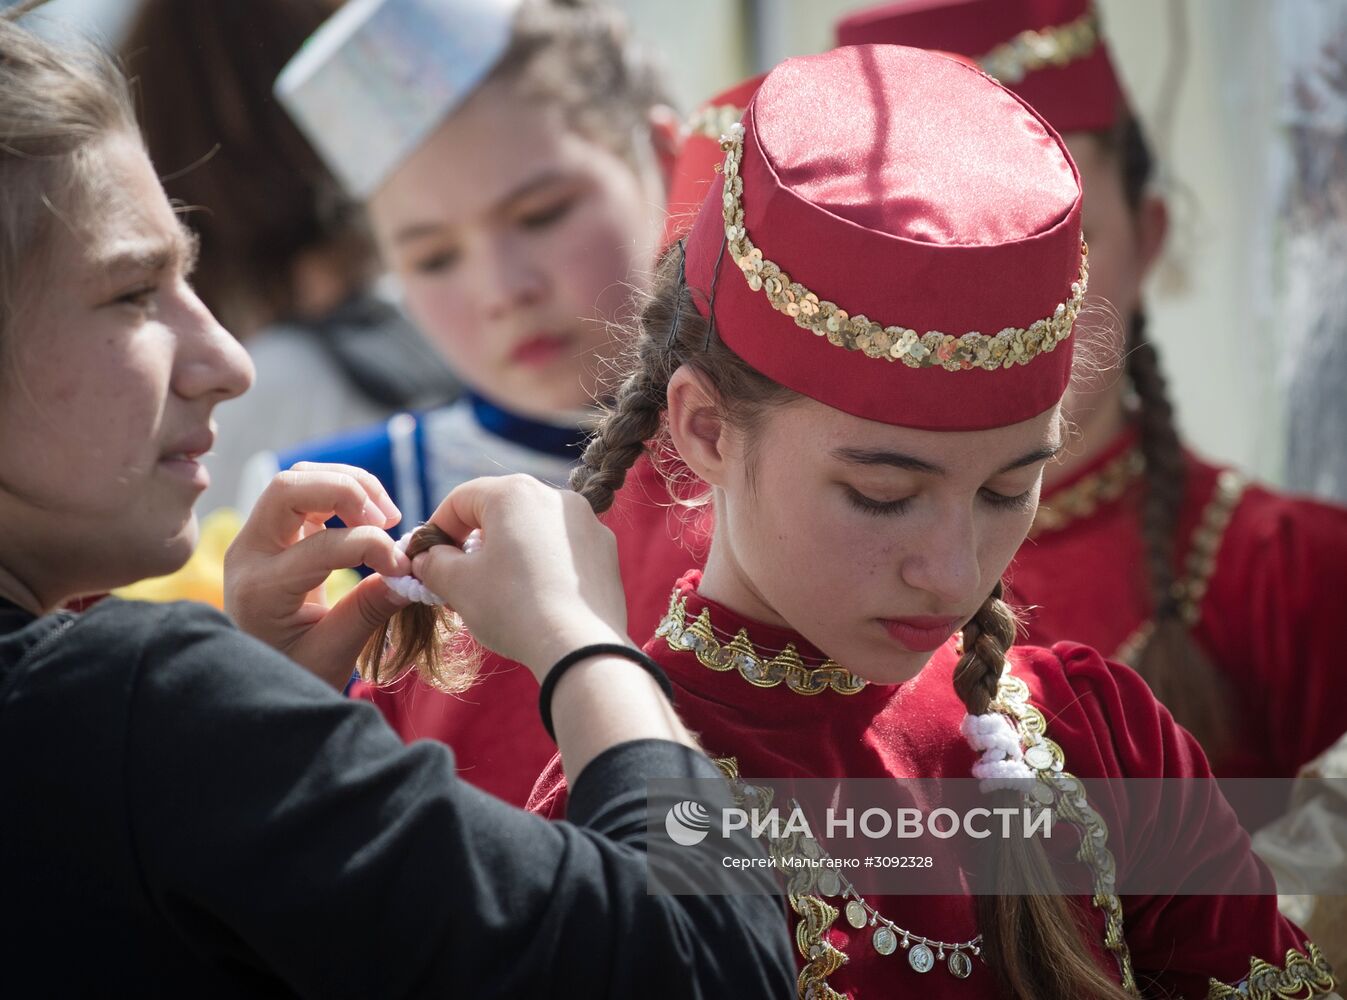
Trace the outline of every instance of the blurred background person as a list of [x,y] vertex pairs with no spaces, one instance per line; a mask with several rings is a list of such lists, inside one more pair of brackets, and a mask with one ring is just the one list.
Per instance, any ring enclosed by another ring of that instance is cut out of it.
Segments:
[[[560,487],[580,458],[607,368],[626,347],[613,328],[629,314],[631,293],[647,282],[662,235],[666,172],[673,156],[674,121],[657,68],[615,7],[592,0],[385,0],[348,6],[326,23],[295,56],[276,82],[279,95],[351,197],[365,201],[379,248],[413,321],[466,385],[458,401],[256,457],[247,470],[243,493],[255,492],[278,471],[303,461],[342,463],[370,471],[385,484],[402,514],[396,532],[411,531],[455,485],[477,476],[519,471]],[[516,665],[492,659],[472,690],[443,692],[392,671],[371,675],[382,687],[356,686],[355,694],[373,699],[404,739],[436,738],[453,745],[462,775],[479,787],[521,804],[554,747],[528,706],[534,679]],[[651,534],[635,523],[618,536],[625,574],[637,570]]]
[[203,511],[234,504],[243,462],[258,450],[284,448],[306,439],[379,420],[401,410],[445,402],[456,393],[456,383],[443,362],[388,300],[374,290],[378,260],[360,208],[343,191],[271,94],[275,77],[303,41],[342,4],[339,0],[232,0],[228,3],[144,0],[122,45],[124,63],[136,80],[140,116],[150,152],[167,190],[201,241],[194,283],[204,302],[247,347],[258,374],[249,396],[219,407],[216,446],[208,461],[212,483],[202,502]]

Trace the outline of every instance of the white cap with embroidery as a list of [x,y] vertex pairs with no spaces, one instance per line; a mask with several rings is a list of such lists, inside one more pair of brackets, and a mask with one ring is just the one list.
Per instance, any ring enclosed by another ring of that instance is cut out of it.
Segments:
[[365,200],[487,76],[510,44],[514,17],[522,0],[350,0],[303,45],[276,79],[275,93],[342,185],[354,196]]

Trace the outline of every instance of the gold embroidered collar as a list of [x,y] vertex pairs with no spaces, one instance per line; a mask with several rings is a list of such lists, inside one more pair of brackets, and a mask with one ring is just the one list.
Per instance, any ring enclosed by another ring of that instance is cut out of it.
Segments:
[[1145,461],[1139,446],[1134,445],[1096,471],[1048,497],[1040,504],[1029,532],[1029,538],[1036,538],[1045,533],[1059,530],[1076,521],[1090,517],[1103,505],[1118,499],[1145,471]]
[[710,608],[703,608],[693,621],[688,619],[687,600],[677,589],[673,592],[669,608],[656,631],[656,636],[665,640],[671,649],[692,652],[703,666],[718,672],[737,671],[744,680],[757,687],[770,688],[785,684],[789,690],[802,695],[816,695],[828,689],[844,695],[856,694],[865,688],[867,683],[830,659],[815,667],[806,665],[793,642],[775,654],[760,653],[742,627],[727,643],[722,643],[711,621]]

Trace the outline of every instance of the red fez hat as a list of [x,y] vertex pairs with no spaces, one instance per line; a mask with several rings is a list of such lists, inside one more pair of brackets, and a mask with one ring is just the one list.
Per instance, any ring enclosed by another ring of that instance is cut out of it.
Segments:
[[904,0],[851,14],[836,24],[838,45],[895,44],[959,53],[975,60],[981,68],[1023,97],[1061,133],[1104,130],[1114,125],[1127,105],[1103,37],[1094,0]]
[[1049,409],[1065,392],[1071,367],[1071,329],[1084,293],[1086,262],[1080,234],[1081,183],[1061,138],[1024,102],[972,67],[929,51],[884,45],[848,47],[783,63],[767,76],[723,144],[725,160],[686,242],[685,275],[700,313],[713,315],[715,333],[749,365],[781,384],[845,412],[885,423],[933,430],[976,430],[1016,423]]
[[693,113],[686,124],[686,133],[674,163],[668,191],[664,246],[669,246],[686,234],[706,196],[708,186],[715,177],[715,169],[725,158],[719,141],[731,124],[739,121],[748,102],[766,74],[760,74],[716,95],[705,102]]

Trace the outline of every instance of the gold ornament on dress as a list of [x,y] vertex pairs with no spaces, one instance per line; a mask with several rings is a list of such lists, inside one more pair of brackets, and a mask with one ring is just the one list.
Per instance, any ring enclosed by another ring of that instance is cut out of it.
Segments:
[[1037,786],[1025,797],[1039,805],[1052,807],[1057,814],[1077,828],[1082,840],[1076,856],[1092,871],[1094,886],[1093,905],[1103,912],[1105,920],[1104,945],[1113,955],[1119,967],[1122,987],[1134,995],[1139,995],[1124,934],[1122,905],[1116,891],[1116,860],[1107,845],[1108,830],[1105,821],[1088,802],[1083,782],[1064,770],[1064,754],[1060,746],[1046,736],[1047,723],[1041,711],[1029,702],[1029,689],[1023,680],[1013,675],[1007,662],[998,685],[997,696],[990,707],[1005,714],[1017,724],[1024,750],[1024,762],[1036,772]]
[[693,652],[701,664],[717,672],[737,671],[745,680],[757,687],[770,688],[784,683],[793,692],[804,695],[816,695],[830,689],[839,694],[850,695],[863,690],[867,683],[830,659],[815,668],[806,665],[793,642],[769,658],[759,654],[743,628],[726,644],[722,644],[711,623],[710,610],[705,608],[692,622],[688,620],[685,598],[675,589],[669,608],[656,631],[656,636],[665,640],[672,649]]
[[685,124],[686,133],[713,140],[719,140],[730,128],[742,118],[744,108],[727,104],[725,105],[710,105],[700,108],[691,115]]
[[[768,854],[776,867],[793,871],[786,887],[787,898],[798,919],[795,929],[796,946],[805,963],[797,979],[798,1000],[844,1000],[826,980],[850,958],[827,940],[826,935],[838,918],[839,910],[830,899],[844,900],[847,920],[857,931],[872,927],[871,943],[877,955],[892,956],[901,946],[913,970],[921,974],[931,971],[937,962],[944,962],[950,975],[966,980],[973,972],[973,958],[980,955],[982,934],[963,942],[946,942],[924,936],[894,924],[868,903],[848,880],[835,869],[796,865],[793,860],[803,858],[817,861],[829,855],[809,833],[794,831],[783,836],[767,836]],[[772,789],[747,783],[740,777],[736,757],[713,758],[729,783],[737,805],[761,811],[770,807],[775,794]],[[792,799],[792,809],[799,810],[799,803]]]
[[956,336],[935,331],[924,333],[898,326],[884,327],[861,314],[853,315],[794,281],[754,245],[746,231],[742,205],[743,179],[739,172],[743,149],[744,127],[736,122],[720,140],[726,155],[724,166],[723,213],[727,249],[753,291],[761,291],[775,310],[792,318],[796,325],[844,349],[864,352],[866,356],[919,368],[939,367],[951,372],[978,368],[990,371],[1026,364],[1040,354],[1050,352],[1070,336],[1088,284],[1088,249],[1083,240],[1079,278],[1070,285],[1070,299],[1057,305],[1051,316],[1037,321],[1027,328],[1006,328],[993,335],[971,332]]
[[1139,447],[1134,446],[1108,463],[1103,468],[1044,500],[1037,509],[1029,534],[1030,539],[1046,533],[1058,530],[1074,522],[1093,516],[1100,507],[1121,497],[1128,487],[1145,472],[1145,460]]
[[1249,973],[1245,980],[1235,986],[1230,986],[1213,979],[1209,981],[1208,1000],[1226,1000],[1233,997],[1242,1000],[1303,1000],[1332,993],[1335,987],[1335,979],[1331,968],[1319,949],[1311,942],[1306,942],[1308,955],[1296,949],[1287,949],[1283,967],[1279,968],[1261,959],[1251,960]]
[[1029,73],[1051,67],[1060,68],[1089,55],[1099,44],[1101,34],[1098,14],[1092,3],[1085,14],[1071,22],[1038,30],[1025,30],[978,59],[979,66],[989,75],[1008,86],[1021,82]]
[[[1192,628],[1200,621],[1202,603],[1215,570],[1218,553],[1227,528],[1240,501],[1247,483],[1239,473],[1227,468],[1219,473],[1214,491],[1203,510],[1198,525],[1194,530],[1184,564],[1184,574],[1174,582],[1171,592],[1178,603],[1180,617],[1187,627]],[[1154,620],[1143,622],[1119,647],[1112,658],[1128,664],[1135,664],[1154,632]]]

